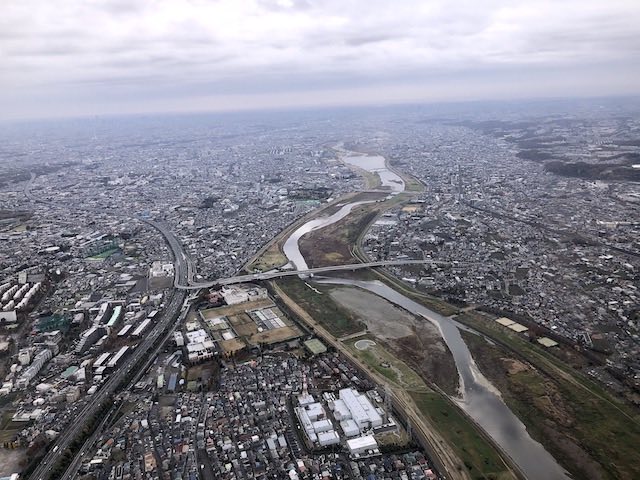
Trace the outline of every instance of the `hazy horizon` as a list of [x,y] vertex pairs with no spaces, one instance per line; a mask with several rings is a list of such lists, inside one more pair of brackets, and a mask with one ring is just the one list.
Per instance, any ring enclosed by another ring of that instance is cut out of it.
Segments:
[[512,1],[456,2],[434,1],[426,2],[258,0],[244,2],[191,0],[106,0],[89,3],[64,0],[56,3],[36,0],[27,3],[11,0],[0,7],[0,59],[4,67],[0,80],[1,119],[19,119],[129,114],[209,112],[505,100],[575,97],[635,96],[640,94],[639,35],[640,5],[633,1],[539,2]]

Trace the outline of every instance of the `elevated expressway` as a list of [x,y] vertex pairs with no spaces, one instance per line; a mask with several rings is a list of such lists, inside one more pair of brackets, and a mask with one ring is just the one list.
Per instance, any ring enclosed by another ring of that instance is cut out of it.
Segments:
[[[148,360],[154,356],[160,346],[174,328],[180,315],[188,309],[189,300],[185,291],[176,289],[167,295],[164,308],[158,320],[147,334],[142,342],[137,345],[119,368],[109,376],[106,382],[100,386],[99,390],[84,403],[71,422],[50,446],[49,450],[28,478],[36,480],[42,480],[50,478],[50,474],[64,453],[80,435],[90,419],[96,415],[110,397],[119,391],[128,376],[133,376],[149,365]],[[174,257],[176,283],[187,283],[189,277],[192,273],[192,266],[181,245],[172,235],[165,237],[170,246]],[[78,452],[71,452],[74,456],[73,465]],[[158,228],[154,223],[147,222]]]

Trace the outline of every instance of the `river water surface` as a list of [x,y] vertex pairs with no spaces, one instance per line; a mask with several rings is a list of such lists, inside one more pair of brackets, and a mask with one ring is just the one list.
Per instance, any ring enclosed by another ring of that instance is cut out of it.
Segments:
[[386,162],[384,157],[380,156],[359,155],[351,156],[347,155],[341,158],[344,162],[370,172],[378,174],[381,180],[381,186],[384,187],[389,188],[392,192],[397,193],[404,191],[405,185],[401,177],[387,167]]
[[347,216],[353,208],[359,205],[374,202],[375,200],[359,201],[345,204],[336,212],[328,216],[316,218],[307,222],[293,232],[287,239],[283,247],[283,252],[291,264],[298,270],[307,270],[308,266],[299,248],[299,241],[302,236],[312,231],[323,228],[337,222]]
[[[455,321],[441,315],[421,305],[379,281],[358,281],[340,278],[325,278],[315,280],[327,284],[347,285],[359,287],[378,295],[416,315],[421,316],[436,325],[452,354],[459,374],[461,398],[452,398],[493,439],[521,470],[527,478],[532,480],[543,479],[550,480],[570,478],[566,472],[542,446],[530,437],[524,425],[511,411],[501,398],[499,393],[478,369]],[[330,225],[346,217],[355,206],[373,201],[360,201],[345,204],[334,214],[309,221],[294,231],[287,239],[283,247],[284,254],[297,270],[306,270],[308,266],[299,248],[299,240],[304,234]],[[384,187],[389,187],[394,194],[404,191],[404,183],[400,177],[387,167],[384,158],[379,156],[344,156],[343,161],[368,171],[378,173]]]

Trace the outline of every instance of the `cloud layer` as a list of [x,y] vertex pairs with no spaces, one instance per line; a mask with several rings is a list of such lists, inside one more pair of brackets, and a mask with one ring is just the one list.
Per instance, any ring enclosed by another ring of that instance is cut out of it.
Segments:
[[169,110],[224,109],[301,105],[435,100],[578,94],[638,93],[640,4],[635,0],[568,0],[560,1],[480,0],[472,1],[344,0],[5,0],[0,8],[0,98],[7,116],[39,116]]

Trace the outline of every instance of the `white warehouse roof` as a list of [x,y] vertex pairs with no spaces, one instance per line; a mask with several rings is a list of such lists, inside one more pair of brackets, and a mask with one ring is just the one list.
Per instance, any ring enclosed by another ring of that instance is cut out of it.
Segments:
[[320,403],[318,402],[314,403],[308,404],[303,407],[305,411],[309,418],[313,421],[318,420],[319,417],[324,417],[325,413],[324,409]]
[[352,417],[351,413],[348,408],[344,401],[340,399],[336,399],[333,403],[333,409],[334,415],[337,420],[342,420],[351,419]]
[[317,433],[327,432],[328,431],[333,430],[333,425],[330,420],[326,419],[322,420],[320,420],[313,422],[313,430]]
[[347,440],[346,442],[350,453],[360,453],[366,450],[371,449],[377,449],[377,443],[375,439],[372,435],[366,435],[368,436],[359,437]]
[[360,432],[358,427],[356,423],[351,419],[347,419],[340,422],[340,425],[346,437],[352,437],[358,435]]
[[329,430],[329,431],[318,433],[318,441],[321,446],[326,446],[334,444],[338,444],[340,442],[340,438],[338,434],[333,430]]

